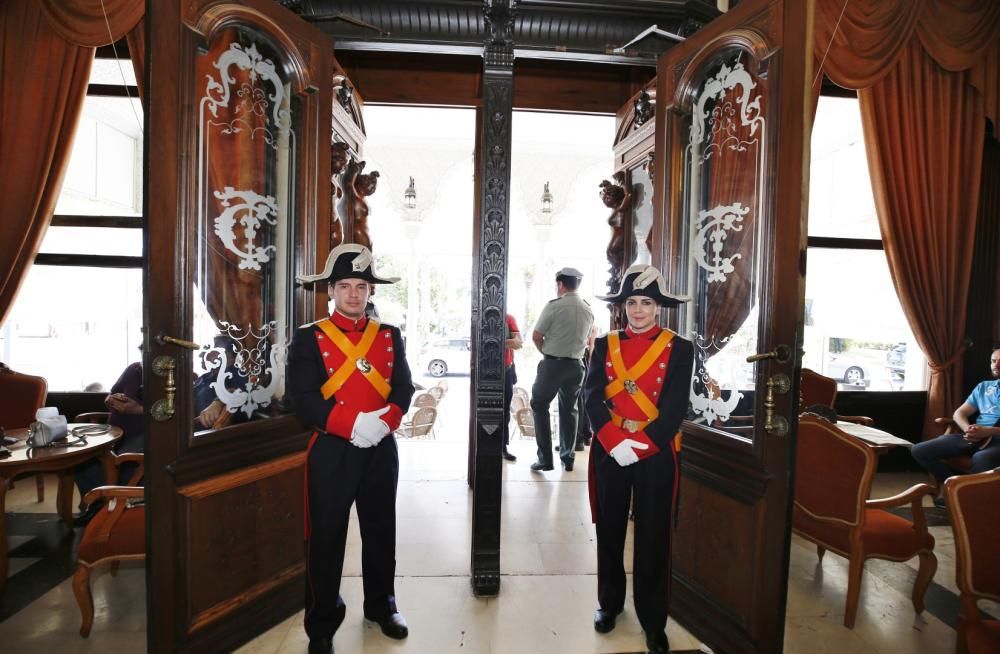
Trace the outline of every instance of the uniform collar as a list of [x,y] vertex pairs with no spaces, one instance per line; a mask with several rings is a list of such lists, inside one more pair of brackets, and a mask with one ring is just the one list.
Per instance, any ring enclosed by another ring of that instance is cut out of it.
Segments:
[[343,331],[361,331],[366,327],[368,319],[365,315],[356,320],[348,317],[335,310],[330,317],[333,324]]
[[637,333],[632,330],[630,326],[625,328],[625,334],[631,339],[638,339],[653,340],[659,335],[662,329],[655,325],[649,329],[641,333]]

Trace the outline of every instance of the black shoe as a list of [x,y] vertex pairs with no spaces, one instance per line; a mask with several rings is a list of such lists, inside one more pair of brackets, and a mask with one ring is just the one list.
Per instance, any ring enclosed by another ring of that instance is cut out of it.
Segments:
[[513,462],[517,460],[517,457],[505,449],[502,453],[502,456],[505,460]]
[[564,462],[563,464],[564,470],[568,472],[573,471],[574,464],[571,460],[570,462]]
[[607,633],[613,630],[616,625],[616,617],[622,613],[621,609],[616,612],[608,611],[601,609],[596,609],[594,616],[594,627],[597,632],[602,633]]
[[583,440],[583,445],[588,446],[590,446],[592,442],[592,437],[588,437],[584,439]]
[[658,633],[646,635],[646,644],[649,654],[669,654],[670,648],[668,640],[665,632],[660,632]]
[[933,499],[933,505],[938,508],[947,509],[947,505],[946,500],[944,496],[938,496]]
[[546,464],[539,462],[535,462],[537,463],[532,463],[530,467],[531,471],[535,472],[548,471],[552,471],[555,467],[550,463]]
[[379,619],[372,618],[365,616],[366,620],[377,623],[381,629],[382,633],[388,637],[399,640],[405,639],[408,635],[408,627],[402,615],[398,611]]
[[326,638],[310,639],[308,647],[308,654],[332,654],[333,652],[332,637],[324,637]]
[[585,451],[585,448],[583,443],[582,442],[578,442],[575,446],[574,451],[580,452]]
[[558,452],[560,451],[560,446],[558,445],[554,445],[553,447],[553,451]]

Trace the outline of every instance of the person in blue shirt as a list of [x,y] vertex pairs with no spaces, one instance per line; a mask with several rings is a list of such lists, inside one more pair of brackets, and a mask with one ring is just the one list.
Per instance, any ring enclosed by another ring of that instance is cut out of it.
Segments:
[[[954,470],[944,463],[942,459],[972,455],[972,473],[988,471],[1000,466],[1000,347],[991,353],[990,366],[993,379],[979,383],[962,405],[957,408],[952,418],[962,433],[948,434],[914,445],[911,451],[914,459],[936,478],[940,490],[945,479],[955,474]],[[936,505],[943,506],[943,496],[934,500]]]

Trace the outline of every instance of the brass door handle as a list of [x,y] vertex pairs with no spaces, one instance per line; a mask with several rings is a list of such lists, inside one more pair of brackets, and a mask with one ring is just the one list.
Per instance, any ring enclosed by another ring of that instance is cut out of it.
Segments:
[[791,356],[792,352],[790,347],[786,345],[778,345],[773,351],[760,353],[748,356],[745,361],[752,363],[769,359],[773,359],[780,363],[785,363],[791,360]]
[[171,344],[194,350],[200,350],[203,346],[191,341],[174,337],[161,333],[154,338],[161,345]]
[[775,414],[776,405],[774,396],[787,393],[790,389],[790,379],[784,373],[781,373],[769,378],[766,385],[767,387],[764,404],[765,412],[765,423],[764,428],[766,433],[777,436],[783,436],[787,434],[789,430],[789,425],[787,419],[782,416]]
[[154,374],[162,377],[166,377],[165,398],[158,399],[151,408],[151,415],[154,420],[160,422],[168,421],[174,416],[175,410],[174,403],[176,391],[175,376],[176,363],[172,356],[161,355],[154,359],[152,367]]

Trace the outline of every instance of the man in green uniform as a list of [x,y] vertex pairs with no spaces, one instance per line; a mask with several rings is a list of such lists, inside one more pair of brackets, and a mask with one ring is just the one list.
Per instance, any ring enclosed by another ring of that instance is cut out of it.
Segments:
[[531,470],[536,472],[553,470],[552,443],[549,408],[552,401],[558,394],[559,410],[559,452],[565,470],[573,471],[578,414],[577,403],[581,390],[585,368],[582,359],[594,321],[591,307],[576,293],[583,275],[578,269],[568,267],[560,270],[556,276],[557,297],[546,305],[534,327],[532,340],[544,357],[539,363],[530,401],[533,413],[539,460],[531,465]]

